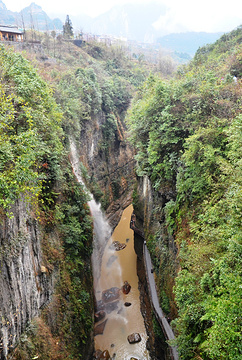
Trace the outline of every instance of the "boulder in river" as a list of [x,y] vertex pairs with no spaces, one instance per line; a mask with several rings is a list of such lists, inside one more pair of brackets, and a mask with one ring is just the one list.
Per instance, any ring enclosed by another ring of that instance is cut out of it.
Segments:
[[100,360],[111,360],[111,358],[108,350],[104,350],[106,351],[103,351],[101,355]]
[[103,351],[99,349],[98,350],[97,349],[93,355],[93,358],[97,360],[111,360],[110,354],[109,354],[108,350]]
[[104,310],[105,309],[105,305],[103,301],[102,300],[96,301],[95,299],[95,311],[97,312],[101,310]]
[[130,335],[127,337],[127,338],[130,344],[132,344],[137,343],[141,341],[141,337],[139,333],[134,333]]
[[95,326],[94,331],[94,336],[98,335],[102,335],[104,331],[106,324],[108,320],[107,318],[106,320],[99,324]]
[[118,307],[119,299],[118,301],[110,302],[106,304],[105,309],[108,314],[109,314],[113,311],[119,308]]
[[106,315],[106,312],[102,310],[99,311],[94,314],[94,318],[95,322],[98,322],[104,319]]
[[111,249],[117,251],[123,250],[127,245],[123,243],[120,243],[119,241],[115,241],[108,247]]
[[100,356],[102,355],[102,350],[98,349],[94,352],[93,356],[93,360],[94,359],[100,360]]
[[131,289],[131,285],[126,281],[125,280],[123,287],[122,285],[122,290],[124,294],[128,294],[129,293]]
[[120,289],[116,287],[112,287],[112,288],[106,290],[102,292],[102,299],[104,303],[110,302],[119,298],[120,293]]
[[124,306],[128,307],[132,305],[130,302],[126,302],[125,301]]

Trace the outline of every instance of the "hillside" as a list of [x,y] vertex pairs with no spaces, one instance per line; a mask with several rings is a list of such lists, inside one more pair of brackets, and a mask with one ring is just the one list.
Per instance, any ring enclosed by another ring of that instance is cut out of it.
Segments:
[[[165,81],[151,75],[134,100],[128,119],[130,138],[136,150],[138,184],[135,196],[135,208],[140,217],[145,219],[145,229],[147,244],[153,256],[160,293],[160,301],[168,316],[173,319],[172,323],[177,336],[177,342],[180,358],[184,360],[199,359],[239,359],[242,355],[241,321],[242,277],[241,266],[242,250],[242,207],[242,175],[241,171],[242,127],[241,103],[242,89],[241,85],[242,73],[242,27],[223,36],[213,44],[200,48],[191,62],[186,66],[179,69],[175,80]],[[144,191],[148,192],[147,199],[142,198]]]

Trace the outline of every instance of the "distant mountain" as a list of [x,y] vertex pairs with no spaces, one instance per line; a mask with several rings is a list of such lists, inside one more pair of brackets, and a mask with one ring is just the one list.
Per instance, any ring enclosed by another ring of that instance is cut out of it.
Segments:
[[[161,16],[165,14],[167,10],[164,4],[150,3],[148,4],[132,4],[118,5],[106,12],[93,19],[91,18],[86,18],[83,26],[84,32],[90,31],[94,34],[103,34],[112,35],[142,42],[153,42],[157,36],[157,31],[153,25],[159,18]],[[78,20],[77,16],[73,22],[76,27]],[[79,27],[81,27],[81,18],[79,22]],[[158,34],[162,36],[162,33]]]
[[62,30],[63,24],[60,19],[56,19],[52,20],[48,16],[42,9],[42,8],[34,3],[31,3],[31,5],[25,8],[20,12],[13,12],[7,9],[6,5],[0,0],[0,24],[5,25],[16,25],[22,28],[34,28],[37,30]]
[[151,2],[144,4],[128,4],[115,6],[111,9],[95,18],[77,16],[73,18],[73,26],[86,32],[91,32],[99,35],[104,34],[127,38],[127,39],[145,43],[156,43],[160,44],[162,48],[168,49],[174,52],[187,54],[193,56],[198,48],[208,43],[212,43],[218,39],[223,33],[188,32],[171,34],[167,35],[167,30],[164,26],[156,26],[160,19],[166,15],[167,9],[165,5]]
[[9,10],[8,11],[6,5],[0,0],[0,24],[5,25],[11,25],[16,24],[16,13],[13,12]]
[[31,3],[31,5],[27,7],[22,10],[21,15],[23,18],[25,28],[30,28],[34,27],[37,30],[62,30],[63,26],[63,24],[61,20],[57,19],[51,20],[46,13],[47,12],[44,12],[40,6],[34,3]]
[[192,56],[194,55],[198,48],[208,44],[213,43],[220,38],[224,34],[221,32],[214,33],[198,32],[187,32],[183,33],[177,33],[171,34],[158,38],[157,42],[164,48],[179,52],[184,52]]

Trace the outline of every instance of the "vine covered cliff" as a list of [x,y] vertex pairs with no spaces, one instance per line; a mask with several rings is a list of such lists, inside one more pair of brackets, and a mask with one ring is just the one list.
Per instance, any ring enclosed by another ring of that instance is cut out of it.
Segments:
[[242,281],[241,266],[242,224],[241,213],[241,146],[242,132],[241,102],[242,50],[241,45],[242,27],[221,37],[216,43],[199,49],[194,58],[189,64],[180,68],[172,80],[166,81],[151,75],[134,100],[128,118],[130,138],[136,150],[138,185],[134,195],[135,210],[144,222],[145,232],[157,274],[157,283],[160,293],[160,302],[167,315],[171,319],[177,338],[177,343],[181,359],[239,359],[242,355],[241,340],[241,287]]

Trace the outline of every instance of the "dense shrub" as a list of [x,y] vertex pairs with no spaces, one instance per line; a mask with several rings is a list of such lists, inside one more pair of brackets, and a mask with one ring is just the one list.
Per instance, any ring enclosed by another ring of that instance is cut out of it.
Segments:
[[[179,69],[176,79],[171,81],[164,81],[151,75],[133,102],[128,118],[130,138],[136,149],[137,171],[139,176],[148,175],[155,190],[163,197],[167,188],[172,190],[173,198],[164,202],[159,216],[157,212],[153,215],[165,227],[168,234],[166,239],[158,234],[149,238],[148,246],[155,249],[154,260],[159,272],[158,282],[162,287],[159,293],[166,291],[164,278],[163,259],[168,251],[165,247],[171,235],[175,238],[178,250],[179,270],[173,289],[178,310],[178,316],[173,322],[181,359],[222,359],[239,360],[242,355],[241,289],[242,285],[241,260],[242,232],[242,215],[241,132],[241,65],[242,56],[241,37],[242,27],[224,36],[214,44],[199,49],[194,58],[188,65]],[[168,293],[171,305],[173,295]]]

